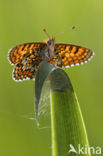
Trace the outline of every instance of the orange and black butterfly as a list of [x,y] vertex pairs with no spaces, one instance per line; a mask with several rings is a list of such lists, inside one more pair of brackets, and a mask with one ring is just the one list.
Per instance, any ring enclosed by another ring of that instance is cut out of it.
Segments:
[[92,58],[93,54],[94,54],[92,50],[80,46],[69,44],[59,43],[55,44],[55,38],[50,38],[44,43],[39,42],[35,42],[29,43],[21,44],[10,49],[9,52],[9,60],[11,64],[15,65],[15,67],[13,71],[13,78],[18,81],[21,80],[31,79],[35,79],[35,75],[39,65],[43,60],[45,60],[57,67],[71,67],[75,65],[79,65],[85,63]]

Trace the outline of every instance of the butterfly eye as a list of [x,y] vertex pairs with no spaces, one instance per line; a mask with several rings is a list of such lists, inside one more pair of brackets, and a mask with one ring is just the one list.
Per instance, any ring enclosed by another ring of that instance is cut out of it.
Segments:
[[51,40],[48,40],[47,42],[50,46],[51,44]]

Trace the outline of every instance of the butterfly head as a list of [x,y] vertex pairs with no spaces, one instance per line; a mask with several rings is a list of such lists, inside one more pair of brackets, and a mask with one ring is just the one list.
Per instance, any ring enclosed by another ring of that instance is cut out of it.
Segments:
[[55,42],[55,38],[53,36],[52,38],[48,39],[46,43],[48,47],[50,54],[50,56],[53,56],[54,52]]
[[55,41],[55,38],[53,37],[51,38],[50,38],[47,40],[45,40],[46,45],[47,44],[49,56],[53,56],[54,54]]
[[49,46],[54,46],[55,44],[55,38],[53,37],[49,39],[46,41],[46,44]]
[[45,43],[46,43],[48,47],[54,47],[55,43],[55,38],[54,37],[50,38],[50,36],[46,30],[45,27],[43,30],[48,37],[50,39],[46,40],[45,39]]

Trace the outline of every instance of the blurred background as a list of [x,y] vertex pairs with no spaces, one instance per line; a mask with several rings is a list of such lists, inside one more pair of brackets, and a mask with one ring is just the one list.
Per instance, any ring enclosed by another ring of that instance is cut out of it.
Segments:
[[[55,36],[55,34],[59,33],[73,26],[76,26],[76,29],[67,32],[61,35],[56,37],[56,42],[60,42],[69,43],[80,45],[91,49],[95,52],[95,56],[91,61],[84,65],[71,68],[65,70],[68,74],[71,80],[79,100],[80,105],[84,119],[89,139],[90,145],[95,147],[99,146],[103,148],[103,80],[103,1],[101,0],[56,0],[17,0],[10,0],[8,1],[0,0],[0,155],[3,156],[25,156],[32,156],[36,155],[40,156],[44,155],[47,156],[51,155],[51,136],[50,119],[49,115],[45,112],[45,108],[42,108],[42,115],[40,127],[37,127],[36,123],[34,119],[34,81],[30,80],[31,81],[15,82],[12,78],[12,71],[14,67],[10,65],[7,59],[8,55],[8,50],[13,46],[23,43],[28,42],[39,41],[43,41],[47,38],[42,29],[45,27],[51,36]],[[49,101],[49,94],[45,92],[43,101],[45,106]]]

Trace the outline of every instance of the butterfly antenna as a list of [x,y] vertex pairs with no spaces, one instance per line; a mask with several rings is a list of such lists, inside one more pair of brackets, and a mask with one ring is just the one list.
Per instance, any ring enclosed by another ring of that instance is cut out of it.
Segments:
[[49,39],[50,37],[50,36],[44,27],[43,30],[48,37]]
[[73,26],[72,27],[66,30],[55,35],[56,36],[58,36],[70,30],[72,30],[76,28],[77,27]]

